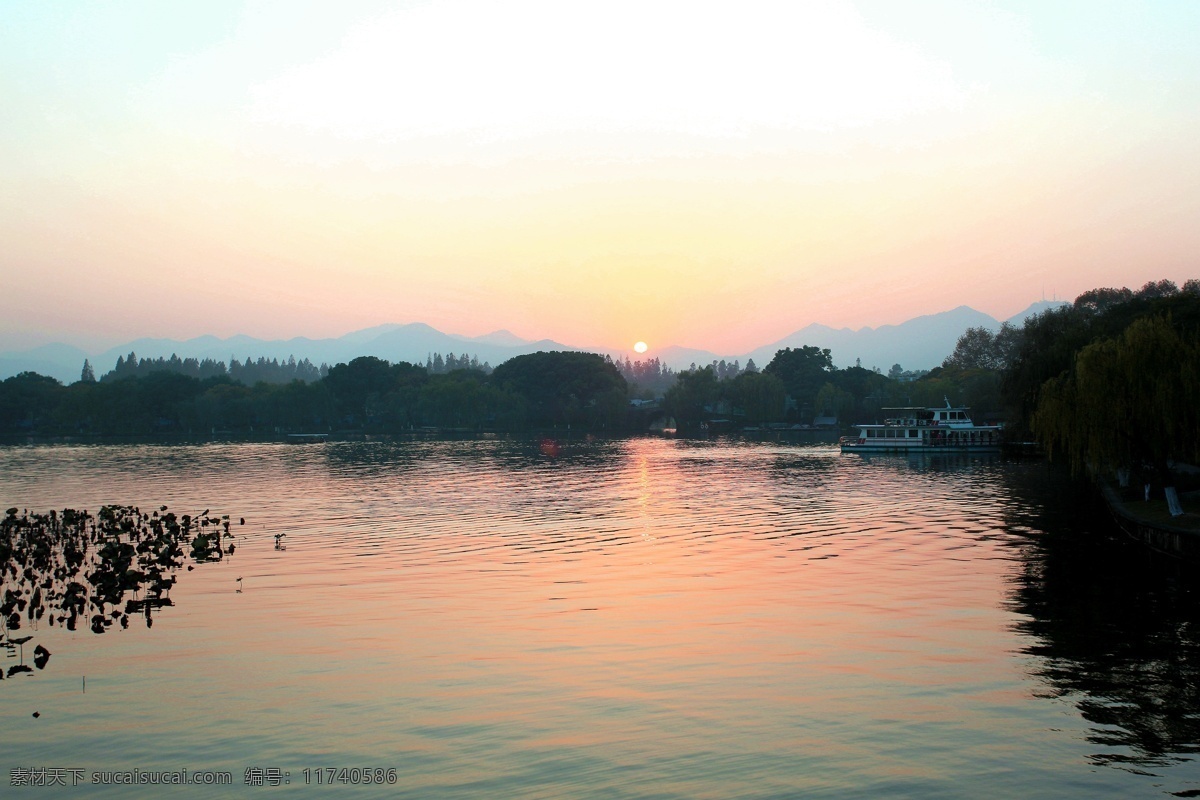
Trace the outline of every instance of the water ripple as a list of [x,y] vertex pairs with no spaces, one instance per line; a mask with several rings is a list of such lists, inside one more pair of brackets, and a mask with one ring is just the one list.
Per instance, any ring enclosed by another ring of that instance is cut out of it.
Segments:
[[[212,505],[247,517],[234,558],[179,581],[175,605],[150,632],[129,630],[101,641],[66,637],[52,647],[62,675],[71,663],[89,676],[86,700],[46,681],[4,681],[9,701],[38,704],[39,726],[22,726],[12,763],[59,763],[170,764],[201,752],[225,766],[285,766],[295,781],[305,766],[393,766],[401,777],[394,796],[480,797],[1107,796],[1143,795],[1152,782],[1115,768],[1097,777],[1095,764],[1128,763],[1131,724],[1097,733],[1084,714],[1109,723],[1137,716],[1121,704],[1076,706],[1038,696],[1048,681],[1070,694],[1093,685],[1075,675],[1076,653],[1048,661],[1043,652],[1066,633],[1029,612],[1052,604],[1042,585],[1057,573],[1038,559],[1046,533],[1045,474],[995,459],[843,456],[832,446],[644,439],[562,441],[558,459],[545,457],[535,441],[493,441],[0,448],[0,489],[13,503],[38,509],[162,503],[180,511]],[[1170,757],[1143,761],[1178,778],[1172,787],[1198,776]],[[1178,699],[1188,690],[1165,665],[1160,674]],[[339,797],[378,796],[365,787],[344,786]],[[1193,724],[1172,716],[1173,730],[1192,731]],[[1194,747],[1180,732],[1175,753]]]

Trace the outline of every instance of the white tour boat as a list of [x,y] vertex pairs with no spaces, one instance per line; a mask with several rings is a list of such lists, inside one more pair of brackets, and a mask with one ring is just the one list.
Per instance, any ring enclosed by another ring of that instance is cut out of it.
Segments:
[[887,452],[898,453],[965,452],[992,452],[1000,450],[1002,425],[974,425],[967,407],[952,407],[947,399],[945,408],[884,408],[886,417],[883,423],[867,423],[855,425],[859,430],[858,437],[841,437],[841,452]]

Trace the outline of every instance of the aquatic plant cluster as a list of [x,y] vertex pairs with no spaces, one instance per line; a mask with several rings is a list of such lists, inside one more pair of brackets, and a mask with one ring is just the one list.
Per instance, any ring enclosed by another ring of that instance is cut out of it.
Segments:
[[12,637],[25,624],[35,630],[43,622],[75,630],[81,621],[99,635],[117,624],[127,629],[131,616],[141,615],[151,627],[154,609],[173,605],[169,592],[188,554],[196,562],[218,560],[234,552],[229,516],[210,516],[208,509],[197,515],[176,515],[165,506],[148,513],[132,506],[106,505],[95,515],[74,508],[35,514],[9,507],[0,523],[0,624],[0,647],[22,646],[30,637]]

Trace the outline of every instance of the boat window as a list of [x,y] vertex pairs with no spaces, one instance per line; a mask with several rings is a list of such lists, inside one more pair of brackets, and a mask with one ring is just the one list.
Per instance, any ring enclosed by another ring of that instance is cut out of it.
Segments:
[[871,429],[867,431],[867,436],[873,438],[876,436],[876,431],[873,429]]
[[914,429],[910,429],[908,434],[910,438],[916,438],[918,434],[917,430]]

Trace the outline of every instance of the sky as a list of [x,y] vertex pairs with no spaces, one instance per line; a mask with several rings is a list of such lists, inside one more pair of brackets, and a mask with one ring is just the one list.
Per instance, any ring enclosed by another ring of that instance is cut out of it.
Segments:
[[57,341],[96,347],[147,336],[183,339],[204,334],[322,338],[385,323],[423,322],[447,332],[477,336],[502,328],[526,338],[605,348],[675,345],[742,353],[815,322],[838,327],[874,327],[966,305],[1004,319],[1042,298],[1070,299],[1091,288],[1200,277],[1200,2],[864,2],[564,2],[447,0],[434,2],[0,2],[0,349]]

